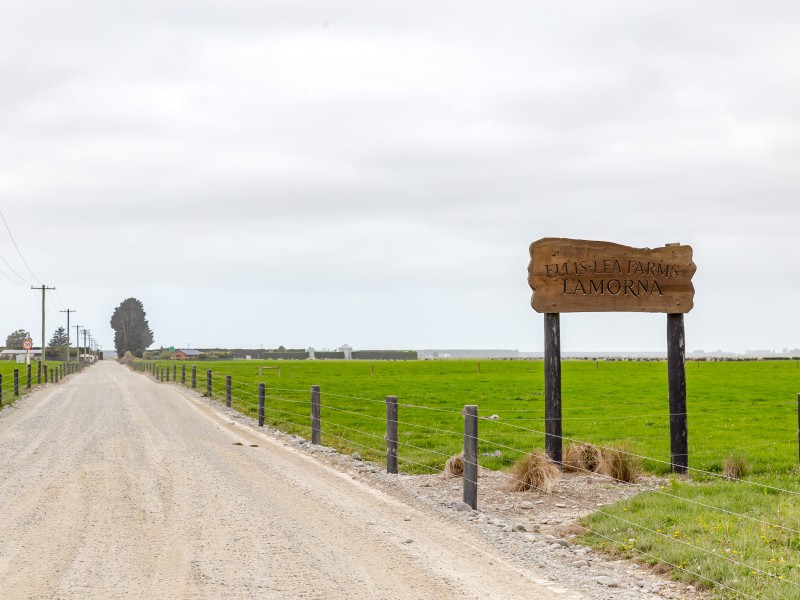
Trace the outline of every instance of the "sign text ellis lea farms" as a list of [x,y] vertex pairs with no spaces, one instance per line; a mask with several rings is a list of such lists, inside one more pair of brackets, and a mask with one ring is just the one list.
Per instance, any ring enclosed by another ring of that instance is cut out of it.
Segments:
[[686,313],[693,307],[694,290],[691,280],[696,270],[691,247],[676,244],[654,249],[629,247],[608,242],[551,238],[544,238],[531,244],[528,282],[533,291],[531,304],[536,311],[545,313],[626,311],[643,312]]

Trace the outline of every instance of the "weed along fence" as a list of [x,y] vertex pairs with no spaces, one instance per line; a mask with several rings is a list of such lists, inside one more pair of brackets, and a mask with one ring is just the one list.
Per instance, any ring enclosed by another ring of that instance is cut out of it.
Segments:
[[[513,496],[515,491],[547,495],[554,502],[577,507],[586,515],[581,521],[583,532],[577,541],[671,570],[674,576],[728,596],[759,599],[800,597],[800,525],[794,515],[800,514],[800,481],[796,479],[799,394],[795,392],[779,403],[785,430],[794,439],[738,445],[740,449],[763,447],[769,456],[776,447],[793,461],[793,468],[778,476],[766,469],[753,476],[687,466],[688,477],[676,476],[646,485],[644,493],[613,505],[601,506],[591,497],[573,495],[569,477],[590,478],[620,487],[637,477],[637,468],[643,462],[665,474],[675,467],[669,445],[664,455],[655,456],[609,442],[588,443],[588,429],[581,435],[561,435],[563,473],[552,464],[541,450],[531,450],[553,435],[540,416],[535,427],[526,409],[499,408],[489,400],[446,405],[431,401],[422,388],[415,394],[343,394],[331,383],[300,385],[286,364],[280,380],[275,372],[240,363],[196,366],[138,362],[132,367],[170,385],[183,385],[272,427],[383,465],[387,473],[405,473],[440,477],[446,474],[461,478],[459,495],[452,500],[467,509],[482,509],[482,497],[502,480],[512,503],[528,496]],[[530,365],[483,364],[480,375],[471,363],[394,366],[376,363],[379,376],[382,369],[461,369],[472,377],[490,377],[495,369],[505,380],[509,369],[521,369],[530,378]],[[596,410],[563,421],[570,427],[597,426],[598,420],[607,419],[616,428],[632,419],[623,415],[598,415]],[[754,369],[768,369],[790,383],[797,382],[795,365],[743,365],[749,381]],[[567,372],[597,377],[596,364],[566,362]],[[638,365],[656,380],[665,372],[665,365]],[[612,373],[634,367],[603,363],[598,374]],[[730,408],[713,408],[708,417],[719,425],[720,415],[729,415]],[[654,407],[644,403],[637,414],[649,421]],[[370,366],[365,366],[364,380],[375,381]],[[462,399],[481,395],[475,391],[455,395]],[[697,449],[694,460],[703,461],[704,451]],[[698,426],[703,424],[704,412],[696,412]],[[669,444],[669,438],[658,434],[650,436]],[[708,370],[730,368],[722,364],[708,366]],[[327,364],[326,369],[358,368]],[[597,460],[576,458],[582,453]],[[747,417],[750,424],[759,417]]]

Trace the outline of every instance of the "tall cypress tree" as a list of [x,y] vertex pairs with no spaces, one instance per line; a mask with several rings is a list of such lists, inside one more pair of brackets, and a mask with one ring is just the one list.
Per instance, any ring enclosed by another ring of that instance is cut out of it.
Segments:
[[117,307],[112,315],[110,323],[115,332],[114,343],[118,357],[124,356],[127,351],[138,357],[142,357],[145,349],[153,343],[154,337],[148,323],[142,302],[135,298],[128,298]]

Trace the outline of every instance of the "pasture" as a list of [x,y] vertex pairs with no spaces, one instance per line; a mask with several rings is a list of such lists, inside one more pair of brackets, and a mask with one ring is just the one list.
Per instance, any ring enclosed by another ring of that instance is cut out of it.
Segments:
[[[267,388],[266,421],[303,435],[309,435],[309,387],[320,384],[322,395],[322,435],[324,443],[380,462],[384,457],[385,395],[399,396],[400,461],[403,469],[413,474],[441,470],[446,458],[460,450],[463,425],[460,412],[465,404],[477,404],[481,417],[498,416],[496,421],[480,420],[481,453],[503,452],[501,457],[481,457],[482,467],[505,468],[533,447],[543,447],[544,411],[542,361],[485,361],[420,361],[398,362],[318,361],[231,361],[186,363],[198,365],[198,389],[205,390],[205,369],[212,369],[214,397],[224,397],[224,375],[232,375],[234,406],[254,416],[257,409],[256,385],[263,380]],[[797,420],[797,394],[800,389],[800,369],[795,361],[719,362],[689,362],[687,368],[690,468],[720,472],[724,458],[732,452],[744,453],[755,474],[793,469],[798,463]],[[669,473],[669,417],[666,362],[600,362],[572,360],[563,363],[563,437],[602,445],[629,439],[636,454],[646,457],[645,469],[658,474]],[[159,366],[175,365],[173,361],[160,361]],[[259,375],[259,367],[271,367]]]

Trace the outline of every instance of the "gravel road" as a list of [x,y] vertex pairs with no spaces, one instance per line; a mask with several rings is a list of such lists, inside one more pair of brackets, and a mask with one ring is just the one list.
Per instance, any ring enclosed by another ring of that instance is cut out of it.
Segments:
[[581,592],[558,586],[505,559],[468,525],[445,521],[436,511],[408,504],[279,441],[275,436],[238,423],[188,389],[158,384],[117,364],[102,362],[60,383],[29,394],[0,417],[0,595],[4,599],[29,598],[503,598],[584,598]]

